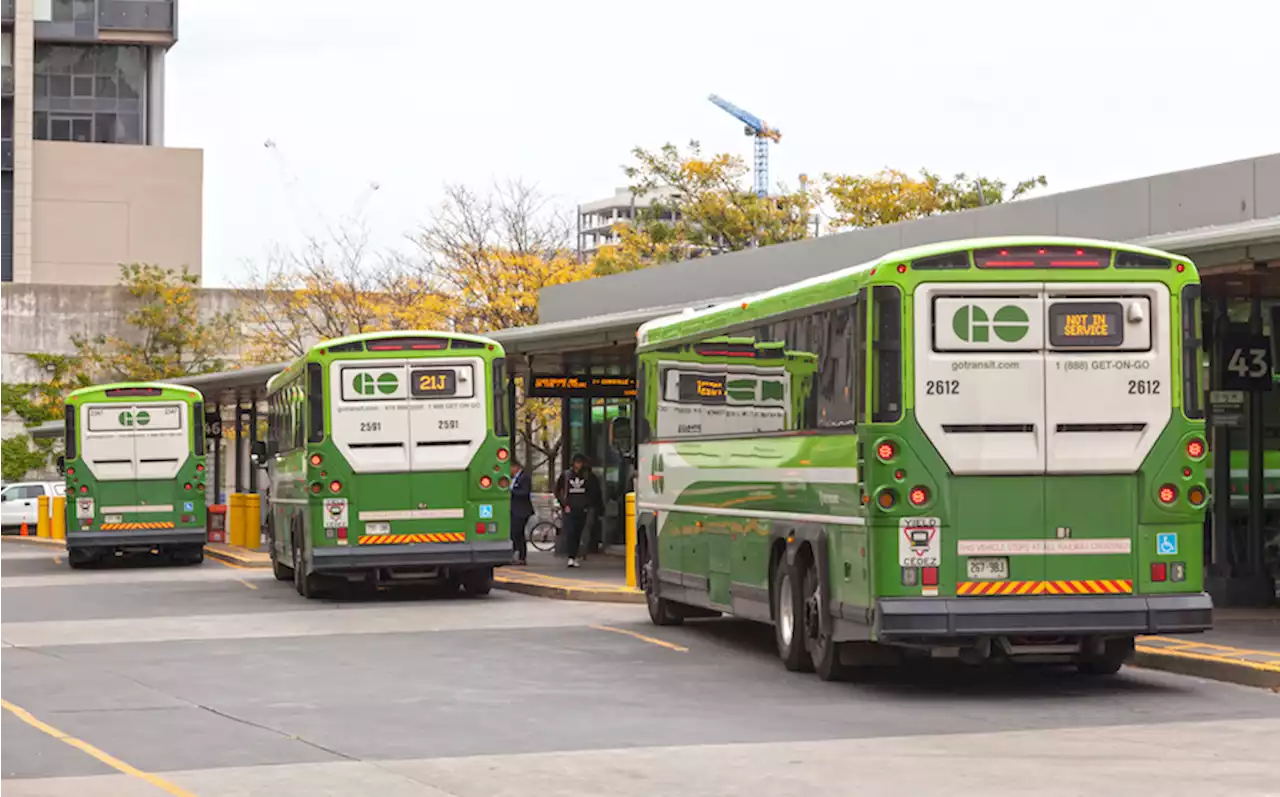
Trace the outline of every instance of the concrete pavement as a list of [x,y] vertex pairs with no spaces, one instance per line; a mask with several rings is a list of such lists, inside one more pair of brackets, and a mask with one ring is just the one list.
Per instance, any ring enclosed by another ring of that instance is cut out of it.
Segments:
[[54,562],[55,550],[6,543],[0,550],[3,627],[3,790],[8,795],[330,795],[636,794],[846,793],[853,783],[866,795],[911,789],[923,794],[1104,794],[1150,787],[1152,773],[1179,771],[1161,779],[1161,794],[1275,794],[1274,740],[1280,732],[1280,694],[1135,668],[1114,678],[1090,679],[1058,667],[986,672],[942,663],[883,672],[862,683],[832,684],[784,670],[774,656],[769,628],[722,619],[655,629],[640,606],[545,600],[505,592],[477,600],[409,590],[350,600],[304,601],[264,570],[235,568],[212,562],[196,567],[117,566],[74,572]]

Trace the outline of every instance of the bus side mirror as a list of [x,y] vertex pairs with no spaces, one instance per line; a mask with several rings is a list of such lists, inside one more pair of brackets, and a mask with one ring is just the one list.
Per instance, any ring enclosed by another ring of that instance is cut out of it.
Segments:
[[267,457],[267,449],[265,441],[256,441],[252,444],[251,453],[251,457],[255,464],[261,467],[265,466]]
[[66,461],[64,455],[59,455],[56,459],[56,467],[59,473],[65,476],[66,468]]

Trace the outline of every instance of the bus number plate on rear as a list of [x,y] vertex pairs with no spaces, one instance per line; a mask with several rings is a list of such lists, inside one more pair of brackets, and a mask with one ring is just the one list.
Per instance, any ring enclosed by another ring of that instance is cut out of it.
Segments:
[[369,535],[382,535],[390,533],[390,522],[368,522],[365,526],[365,533]]
[[1009,575],[1008,557],[972,557],[967,559],[967,578],[972,581],[991,580],[1007,580]]
[[105,523],[111,524],[114,523],[119,523],[123,522],[123,516],[118,514],[110,514],[104,516],[103,521]]

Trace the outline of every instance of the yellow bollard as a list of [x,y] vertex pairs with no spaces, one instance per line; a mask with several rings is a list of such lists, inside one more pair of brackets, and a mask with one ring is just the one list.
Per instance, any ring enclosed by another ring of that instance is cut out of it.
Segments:
[[259,494],[248,494],[244,496],[245,501],[243,527],[244,547],[257,550],[261,543],[261,499]]
[[65,496],[54,496],[52,502],[51,534],[52,538],[66,540],[66,500]]
[[232,492],[228,500],[228,543],[234,546],[244,546],[244,514],[245,495]]
[[41,538],[51,538],[50,511],[50,496],[42,495],[37,498],[38,513],[37,524],[37,536]]
[[628,492],[625,497],[625,551],[626,585],[633,588],[637,586],[636,565],[637,532],[636,527],[636,496],[634,492]]

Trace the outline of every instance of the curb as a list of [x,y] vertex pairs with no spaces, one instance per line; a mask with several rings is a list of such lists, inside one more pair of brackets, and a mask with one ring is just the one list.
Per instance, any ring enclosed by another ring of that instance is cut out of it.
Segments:
[[65,548],[65,543],[62,539],[44,538],[32,536],[23,537],[19,535],[5,535],[2,539],[6,542],[16,542],[46,547]]
[[500,575],[495,575],[493,585],[495,589],[547,598],[574,601],[629,604],[643,604],[645,600],[644,594],[638,591],[593,589],[536,583],[528,581],[509,579]]
[[1230,662],[1200,658],[1143,647],[1139,645],[1130,664],[1139,668],[1162,671],[1248,686],[1257,687],[1280,691],[1280,669],[1246,662]]
[[204,551],[207,557],[243,568],[270,568],[270,558],[260,554],[256,556],[242,556],[236,552],[212,547],[206,544]]

